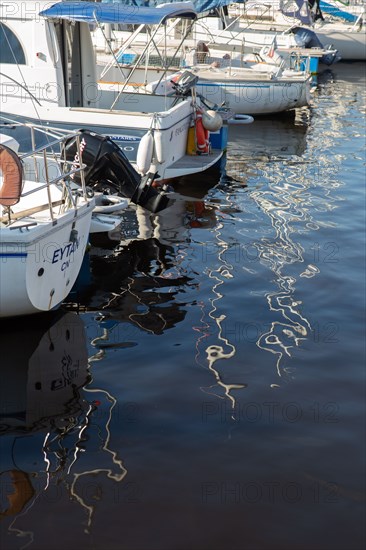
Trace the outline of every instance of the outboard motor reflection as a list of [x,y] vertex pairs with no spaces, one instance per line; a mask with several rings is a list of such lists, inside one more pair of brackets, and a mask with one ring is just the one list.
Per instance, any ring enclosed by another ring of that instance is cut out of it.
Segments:
[[[116,193],[130,199],[134,203],[154,213],[161,211],[168,207],[171,203],[170,199],[162,192],[153,187],[152,184],[155,178],[155,174],[149,173],[142,178],[133,167],[121,149],[108,137],[102,136],[87,130],[83,130],[79,132],[80,140],[80,149],[83,162],[86,166],[84,173],[86,185],[94,190],[112,194]],[[79,163],[78,152],[76,137],[72,137],[66,143],[62,152],[62,157],[68,162],[78,167]],[[81,184],[80,174],[74,173],[74,179],[75,183]]]

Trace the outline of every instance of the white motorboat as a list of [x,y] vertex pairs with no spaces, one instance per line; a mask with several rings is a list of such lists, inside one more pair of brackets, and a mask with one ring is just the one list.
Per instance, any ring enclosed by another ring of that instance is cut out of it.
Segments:
[[[18,143],[7,135],[1,133],[0,161],[0,318],[24,315],[51,310],[59,306],[69,293],[79,273],[88,241],[95,199],[88,196],[83,176],[84,166],[74,166],[58,156],[58,149],[63,143],[62,139],[49,140],[47,144],[28,153],[18,154]],[[75,186],[73,179],[78,174],[81,186]],[[80,138],[74,134],[77,146],[80,155]]]
[[196,115],[196,107],[190,95],[172,95],[142,94],[130,91],[121,93],[113,87],[103,88],[98,87],[94,53],[89,24],[101,23],[136,24],[147,21],[164,24],[167,19],[178,17],[196,18],[196,11],[183,3],[171,4],[158,8],[140,8],[136,10],[127,10],[121,5],[110,3],[99,4],[92,2],[59,2],[52,6],[45,0],[23,2],[22,0],[6,0],[0,4],[1,29],[0,34],[1,112],[17,120],[37,123],[41,120],[55,127],[75,129],[83,128],[112,137],[141,174],[156,173],[163,179],[203,171],[219,161],[223,151],[211,149],[207,154],[197,157],[186,153],[190,127]]

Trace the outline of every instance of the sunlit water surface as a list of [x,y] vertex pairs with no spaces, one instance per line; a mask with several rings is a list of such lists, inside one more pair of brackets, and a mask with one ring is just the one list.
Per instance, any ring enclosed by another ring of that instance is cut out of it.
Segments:
[[365,284],[365,65],[340,64],[322,74],[310,108],[291,116],[257,120],[251,125],[231,127],[226,164],[221,173],[196,177],[176,185],[177,200],[171,210],[155,218],[142,211],[127,211],[122,229],[109,240],[94,242],[79,288],[55,317],[1,324],[1,398],[4,406],[1,422],[1,549],[252,550],[361,550],[365,544],[365,481],[364,458],[365,408],[364,346]]

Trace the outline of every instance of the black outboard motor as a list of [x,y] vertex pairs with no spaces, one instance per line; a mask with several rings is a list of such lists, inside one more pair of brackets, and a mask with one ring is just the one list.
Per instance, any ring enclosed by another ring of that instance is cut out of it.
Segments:
[[[83,162],[86,166],[84,173],[86,185],[94,190],[109,193],[116,193],[130,199],[134,203],[141,206],[154,213],[158,212],[168,207],[171,203],[170,199],[163,193],[152,186],[156,174],[149,173],[142,177],[137,173],[121,149],[108,137],[102,136],[88,130],[81,130],[79,134],[80,138],[80,150]],[[79,157],[77,147],[76,136],[67,140],[61,153],[63,158],[75,167],[79,167]],[[77,172],[73,178],[76,183],[80,184],[80,176]]]
[[179,75],[179,76],[170,81],[172,84],[175,91],[175,95],[179,97],[185,97],[191,94],[191,90],[196,84],[199,78],[198,76],[187,70],[183,70]]

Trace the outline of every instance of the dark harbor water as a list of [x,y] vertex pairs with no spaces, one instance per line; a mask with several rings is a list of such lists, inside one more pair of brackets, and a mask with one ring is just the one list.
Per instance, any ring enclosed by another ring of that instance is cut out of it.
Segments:
[[365,546],[365,222],[365,64],[337,64],[322,74],[310,108],[289,116],[257,120],[251,125],[231,127],[226,165],[221,172],[191,178],[176,185],[177,199],[173,208],[157,217],[140,211],[126,211],[124,226],[112,239],[93,243],[79,288],[55,316],[1,324],[1,393],[2,407],[0,447],[1,497],[1,549],[63,550],[86,549],[115,550],[362,550]]

